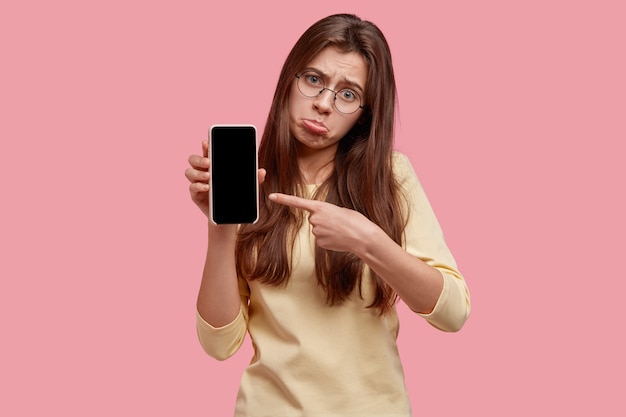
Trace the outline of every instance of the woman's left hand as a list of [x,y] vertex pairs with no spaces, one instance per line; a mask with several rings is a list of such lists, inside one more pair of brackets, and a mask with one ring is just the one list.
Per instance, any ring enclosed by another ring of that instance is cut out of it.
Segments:
[[358,255],[364,251],[371,236],[375,236],[381,229],[359,212],[322,201],[305,199],[296,196],[278,193],[271,193],[269,199],[274,202],[309,212],[309,222],[312,227],[312,232],[316,239],[316,244],[322,248],[337,251],[352,252]]

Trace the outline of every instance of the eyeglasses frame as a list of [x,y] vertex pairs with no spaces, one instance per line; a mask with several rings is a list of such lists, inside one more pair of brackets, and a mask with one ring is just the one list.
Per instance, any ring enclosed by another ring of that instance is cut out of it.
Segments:
[[[299,92],[305,97],[310,98],[315,98],[321,95],[327,90],[333,93],[333,105],[338,112],[342,114],[346,114],[347,115],[356,113],[359,109],[363,109],[366,107],[361,104],[353,111],[348,113],[342,111],[336,106],[337,94],[341,91],[336,91],[325,86],[314,96],[305,95],[300,88],[297,82],[297,87]],[[311,72],[317,74],[315,71],[306,71],[294,75],[298,81],[304,74]],[[362,96],[358,95],[360,104],[361,102],[361,97]],[[323,82],[322,76],[318,74],[318,75]]]

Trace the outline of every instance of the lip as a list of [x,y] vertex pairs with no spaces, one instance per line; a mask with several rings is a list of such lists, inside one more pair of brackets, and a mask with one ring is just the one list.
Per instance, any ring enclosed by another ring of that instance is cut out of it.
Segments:
[[302,123],[306,129],[313,133],[318,134],[325,134],[329,132],[329,130],[323,122],[311,119],[304,119],[303,118]]

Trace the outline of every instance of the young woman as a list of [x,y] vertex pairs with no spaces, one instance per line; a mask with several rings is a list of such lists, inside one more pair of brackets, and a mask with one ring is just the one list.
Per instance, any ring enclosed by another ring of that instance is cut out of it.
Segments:
[[[298,40],[284,63],[259,149],[260,215],[258,223],[241,225],[215,225],[209,222],[207,255],[197,302],[197,326],[200,343],[208,354],[222,361],[236,353],[248,331],[254,347],[254,356],[243,376],[236,404],[235,416],[360,416],[411,416],[411,411],[397,348],[398,320],[395,305],[398,298],[438,329],[457,332],[469,316],[470,304],[468,289],[444,240],[440,227],[408,158],[392,149],[396,96],[390,49],[378,27],[353,15],[333,15],[316,22]],[[203,141],[203,155],[190,155],[187,172],[192,199],[208,217],[208,144]]]

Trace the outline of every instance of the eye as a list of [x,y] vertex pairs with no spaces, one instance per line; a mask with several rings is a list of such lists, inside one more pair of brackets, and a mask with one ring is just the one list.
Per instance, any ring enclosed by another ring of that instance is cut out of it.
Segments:
[[347,89],[342,89],[344,90],[339,91],[337,95],[337,97],[343,101],[348,102],[353,102],[357,100],[358,100],[358,94],[355,92],[351,90]]
[[323,87],[323,82],[320,76],[316,74],[310,73],[308,73],[303,76],[309,85]]

